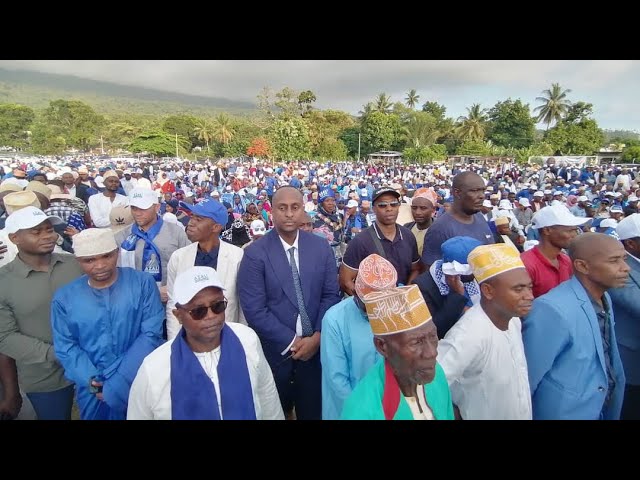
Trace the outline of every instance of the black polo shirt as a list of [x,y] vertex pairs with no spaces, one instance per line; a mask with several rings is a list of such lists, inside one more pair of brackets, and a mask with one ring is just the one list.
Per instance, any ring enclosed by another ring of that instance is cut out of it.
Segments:
[[400,225],[396,224],[396,235],[393,241],[388,240],[378,229],[375,221],[372,226],[356,235],[348,244],[342,263],[349,268],[357,271],[362,260],[371,254],[380,254],[368,229],[372,229],[379,239],[385,253],[385,257],[396,269],[398,276],[398,284],[407,285],[408,280],[411,270],[413,264],[420,261],[415,237],[410,230]]

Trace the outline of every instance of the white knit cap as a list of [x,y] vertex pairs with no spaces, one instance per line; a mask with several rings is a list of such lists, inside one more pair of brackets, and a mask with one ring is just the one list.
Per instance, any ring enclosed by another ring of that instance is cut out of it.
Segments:
[[73,236],[73,248],[76,257],[86,257],[100,255],[108,253],[118,248],[112,230],[107,228],[89,228]]

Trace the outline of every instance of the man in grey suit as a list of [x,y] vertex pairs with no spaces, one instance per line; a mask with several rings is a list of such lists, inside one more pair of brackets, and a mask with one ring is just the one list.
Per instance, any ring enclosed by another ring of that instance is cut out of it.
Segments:
[[623,219],[617,226],[617,233],[628,255],[626,261],[631,269],[627,283],[622,287],[609,290],[616,319],[615,327],[617,340],[626,378],[625,391],[621,419],[640,420],[640,214],[636,213]]

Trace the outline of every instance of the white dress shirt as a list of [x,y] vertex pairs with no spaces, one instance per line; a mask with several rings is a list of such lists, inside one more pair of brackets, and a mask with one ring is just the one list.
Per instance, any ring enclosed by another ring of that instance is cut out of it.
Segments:
[[[290,265],[290,258],[289,249],[295,246],[294,257],[299,272],[300,271],[299,254],[298,242],[299,236],[299,230],[296,234],[296,237],[292,245],[287,244],[280,236],[279,238],[284,249],[287,260]],[[300,315],[299,313],[296,322],[296,334],[289,345],[280,355],[285,355],[289,352],[295,341],[296,337],[302,337],[302,328]]]
[[120,194],[116,194],[112,202],[110,198],[105,196],[102,192],[89,197],[88,206],[90,215],[95,227],[102,228],[107,228],[111,227],[110,214],[112,208],[118,206],[125,206],[129,205],[129,201],[127,197]]

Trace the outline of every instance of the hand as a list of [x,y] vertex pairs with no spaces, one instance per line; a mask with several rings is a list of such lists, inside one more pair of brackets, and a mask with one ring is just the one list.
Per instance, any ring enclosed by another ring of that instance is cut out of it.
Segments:
[[465,295],[465,290],[459,275],[445,275],[445,279],[448,286],[449,285],[450,289],[461,295]]
[[311,337],[297,337],[292,347],[291,348],[292,358],[296,360],[308,361],[312,357],[315,355],[319,348],[320,340],[320,332],[315,332]]
[[70,237],[72,237],[80,232],[79,231],[79,230],[71,226],[67,226],[67,227],[64,231],[64,233]]
[[8,247],[4,244],[5,243],[0,241],[0,259],[2,259],[4,258],[4,254],[6,254],[8,250]]
[[[103,382],[99,382],[95,380],[92,380],[91,382],[91,386],[96,387],[103,387]],[[102,391],[96,393],[95,394],[98,399],[98,400],[103,401],[103,395]]]
[[167,303],[168,301],[168,291],[167,286],[160,286],[159,289],[161,300],[163,303]]
[[18,391],[14,395],[7,395],[1,403],[0,401],[0,420],[11,420],[15,419],[18,415],[21,409],[23,401],[22,396]]
[[351,229],[352,233],[358,233],[362,230],[360,228],[354,227]]

